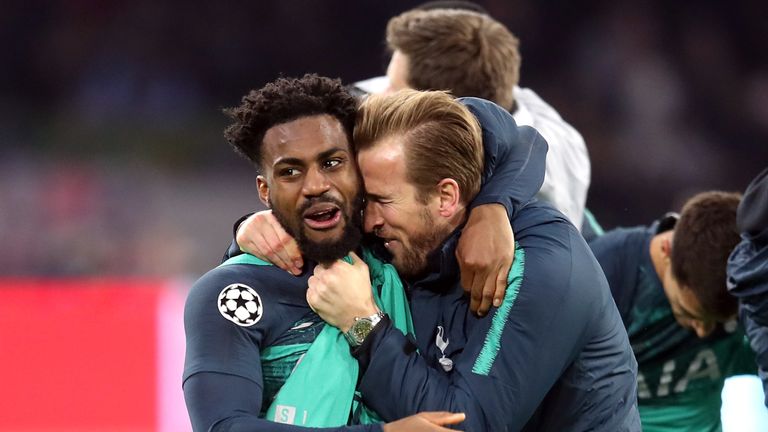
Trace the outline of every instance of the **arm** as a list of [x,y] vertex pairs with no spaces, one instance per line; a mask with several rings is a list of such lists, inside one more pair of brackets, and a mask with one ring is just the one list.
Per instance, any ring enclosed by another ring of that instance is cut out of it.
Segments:
[[[498,356],[493,360],[487,373],[475,372],[475,364],[480,356],[483,341],[487,338],[490,325],[477,328],[468,336],[471,344],[454,361],[454,369],[450,375],[430,366],[427,361],[403,335],[389,327],[384,327],[376,340],[371,342],[368,365],[361,379],[360,388],[366,402],[386,419],[425,409],[459,410],[466,414],[466,431],[498,430],[519,430],[524,426],[572,358],[574,341],[578,340],[581,327],[568,320],[559,321],[550,314],[541,314],[539,319],[531,320],[523,310],[540,310],[521,297],[504,323]],[[498,310],[485,319],[490,324],[498,315]],[[521,318],[527,322],[525,326],[519,325]]]
[[546,166],[546,157],[548,146],[543,137],[534,129],[526,126],[518,127],[510,113],[490,102],[475,98],[462,98],[461,100],[478,120],[482,128],[482,137],[485,157],[482,189],[472,202],[472,207],[489,203],[499,203],[506,208],[509,218],[514,218],[518,209],[534,198],[543,184]]
[[514,117],[518,124],[532,126],[542,134],[549,145],[545,179],[538,196],[550,203],[567,217],[579,230],[585,221],[584,213],[591,170],[589,157],[586,145],[580,133],[563,119],[558,112],[531,89],[516,87],[514,91],[515,99],[518,108],[514,113]]
[[456,251],[456,256],[459,263],[462,287],[470,293],[470,310],[481,316],[485,315],[492,304],[498,308],[506,290],[506,276],[512,264],[514,236],[508,222],[521,206],[533,199],[543,183],[546,163],[547,144],[536,131],[528,127],[518,128],[510,114],[492,103],[474,98],[465,98],[461,100],[477,118],[482,128],[484,152],[483,187],[471,204],[469,218],[462,232]]

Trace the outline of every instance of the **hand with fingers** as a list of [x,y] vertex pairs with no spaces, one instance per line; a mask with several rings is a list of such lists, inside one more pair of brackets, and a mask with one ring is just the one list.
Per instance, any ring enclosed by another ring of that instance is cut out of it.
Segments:
[[296,240],[288,234],[277,220],[270,209],[255,213],[246,219],[237,229],[236,241],[241,250],[271,263],[295,275],[301,274],[303,265],[303,259]]
[[514,258],[514,237],[505,208],[498,204],[486,204],[474,208],[470,213],[466,224],[459,239],[456,252],[461,274],[461,283],[464,289],[470,293],[470,310],[480,316],[486,315],[491,306],[499,307],[504,297],[507,286],[507,277]]
[[351,264],[341,260],[337,260],[329,265],[317,265],[312,276],[308,280],[307,300],[310,306],[323,320],[345,332],[352,326],[356,318],[369,316],[378,313],[373,297],[368,267],[354,252],[350,252]]
[[451,431],[451,430],[441,426],[457,424],[465,420],[465,415],[462,413],[438,412],[423,412],[389,423],[383,424],[383,432],[393,432],[406,431],[410,432]]

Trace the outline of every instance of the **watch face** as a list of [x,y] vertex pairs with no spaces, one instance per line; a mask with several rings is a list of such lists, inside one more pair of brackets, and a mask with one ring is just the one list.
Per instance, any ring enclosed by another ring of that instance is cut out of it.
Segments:
[[358,343],[362,343],[368,335],[372,331],[373,327],[372,323],[369,319],[363,318],[355,322],[351,329],[351,332]]

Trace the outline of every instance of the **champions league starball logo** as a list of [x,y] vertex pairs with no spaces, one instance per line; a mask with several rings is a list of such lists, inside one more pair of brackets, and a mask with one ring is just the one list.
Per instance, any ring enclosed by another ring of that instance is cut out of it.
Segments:
[[263,306],[260,298],[256,291],[248,286],[237,283],[225,287],[218,296],[218,308],[223,317],[240,326],[246,327],[254,325],[261,319],[263,312]]

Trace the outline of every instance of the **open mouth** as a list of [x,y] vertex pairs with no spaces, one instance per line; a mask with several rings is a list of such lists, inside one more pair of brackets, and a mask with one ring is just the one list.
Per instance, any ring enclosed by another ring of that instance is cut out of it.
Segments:
[[324,230],[333,228],[338,225],[341,219],[341,210],[336,205],[324,203],[310,207],[303,215],[304,220],[306,225],[313,229],[320,230]]

